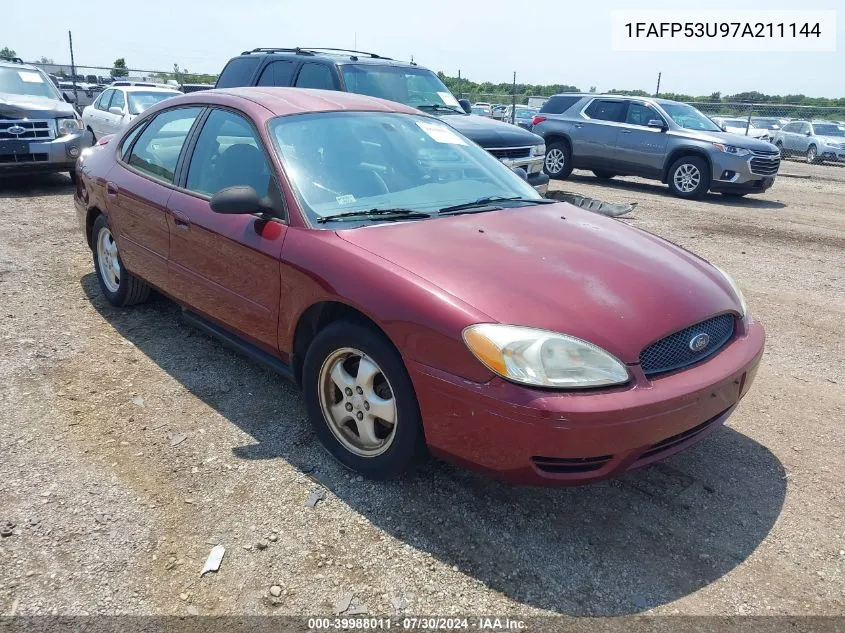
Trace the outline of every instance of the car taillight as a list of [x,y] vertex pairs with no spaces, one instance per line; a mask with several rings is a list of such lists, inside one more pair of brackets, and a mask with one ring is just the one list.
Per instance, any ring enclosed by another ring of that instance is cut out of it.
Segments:
[[539,115],[535,115],[532,120],[532,126],[540,123],[546,120],[547,120],[547,118],[543,116]]

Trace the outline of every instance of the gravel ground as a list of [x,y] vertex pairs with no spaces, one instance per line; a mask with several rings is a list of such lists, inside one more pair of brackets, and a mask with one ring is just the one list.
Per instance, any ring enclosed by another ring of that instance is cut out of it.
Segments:
[[[0,614],[330,614],[341,611],[380,614],[616,615],[642,613],[719,614],[845,614],[845,494],[843,490],[845,420],[845,211],[845,170],[787,162],[773,190],[735,202],[714,194],[697,203],[673,199],[662,185],[632,178],[601,183],[582,171],[556,187],[616,202],[638,201],[638,209],[624,220],[681,244],[732,272],[770,338],[755,385],[725,428],[685,454],[615,481],[574,489],[513,488],[436,461],[398,482],[373,483],[348,475],[319,448],[307,424],[302,399],[291,386],[181,322],[177,307],[162,298],[126,311],[112,308],[101,298],[84,241],[75,225],[69,182],[64,176],[0,183],[0,530],[10,521],[12,534],[0,539]],[[227,547],[220,571],[200,578],[199,572],[216,542]],[[305,504],[311,492],[325,492],[314,508]]]

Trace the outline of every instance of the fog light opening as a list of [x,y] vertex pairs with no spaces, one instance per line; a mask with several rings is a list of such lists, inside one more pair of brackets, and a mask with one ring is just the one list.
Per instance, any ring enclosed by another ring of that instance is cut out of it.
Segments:
[[73,157],[71,158],[76,158],[79,156],[80,152],[79,148],[75,146],[72,146],[68,147],[67,152],[68,156]]

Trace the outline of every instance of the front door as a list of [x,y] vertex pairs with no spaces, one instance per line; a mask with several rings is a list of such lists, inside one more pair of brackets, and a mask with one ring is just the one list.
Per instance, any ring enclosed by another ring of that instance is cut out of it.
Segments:
[[620,126],[616,143],[616,158],[624,168],[625,173],[630,173],[650,177],[660,176],[662,171],[668,138],[663,128],[648,127],[649,121],[658,121],[666,125],[663,117],[653,108],[641,102],[630,102],[623,125]]
[[280,255],[287,228],[281,218],[264,218],[253,214],[223,215],[211,211],[210,198],[219,190],[234,186],[251,186],[261,195],[267,195],[281,206],[281,197],[260,137],[247,118],[230,110],[215,109],[210,112],[198,136],[184,175],[184,191],[175,191],[168,202],[170,234],[169,282],[171,293],[190,308],[224,326],[268,351],[278,351],[277,329],[280,292]]
[[125,93],[119,89],[115,89],[107,110],[100,113],[102,116],[101,135],[115,134],[119,130],[123,120],[126,107],[126,102]]
[[156,116],[137,137],[131,148],[121,147],[127,153],[117,166],[109,172],[106,186],[109,219],[117,233],[118,244],[123,265],[130,271],[163,290],[168,290],[167,260],[170,250],[170,233],[167,221],[167,203],[173,191],[174,173],[188,133],[202,109],[198,107],[184,107],[164,111]]

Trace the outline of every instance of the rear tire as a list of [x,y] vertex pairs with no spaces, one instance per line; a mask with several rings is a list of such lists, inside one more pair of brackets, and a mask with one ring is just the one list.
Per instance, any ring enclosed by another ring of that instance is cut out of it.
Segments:
[[94,143],[95,145],[97,140],[92,128],[89,126],[88,125],[87,130],[91,133],[92,139],[92,146]]
[[670,168],[667,179],[670,190],[675,196],[686,199],[696,199],[704,195],[709,189],[711,178],[709,165],[703,158],[693,155],[680,157]]
[[149,296],[151,289],[145,282],[128,272],[124,267],[119,254],[116,242],[104,215],[99,215],[93,224],[91,238],[94,266],[101,290],[108,301],[113,305],[119,307],[124,307],[144,302]]
[[571,149],[568,142],[563,140],[553,142],[547,146],[544,164],[544,171],[551,179],[565,179],[570,175],[572,170]]
[[[303,392],[310,421],[321,443],[341,464],[370,478],[381,479],[395,476],[407,470],[425,454],[425,442],[417,399],[409,376],[400,355],[383,335],[365,326],[338,320],[319,332],[309,347],[304,360],[302,378]],[[366,360],[369,370],[362,374],[362,365]]]
[[786,158],[787,157],[787,153],[783,146],[782,142],[778,141],[775,145],[778,149],[780,152],[782,158]]
[[72,184],[75,185],[77,184],[78,178],[76,171],[71,169],[68,173]]
[[592,170],[596,178],[603,180],[613,179],[617,174],[608,171],[600,170]]

